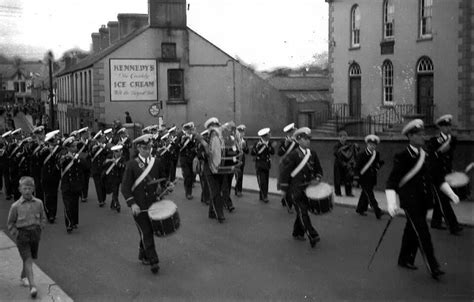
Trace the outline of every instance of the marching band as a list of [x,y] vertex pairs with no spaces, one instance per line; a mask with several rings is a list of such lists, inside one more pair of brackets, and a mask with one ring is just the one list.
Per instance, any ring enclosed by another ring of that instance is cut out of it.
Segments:
[[[209,206],[208,217],[221,223],[225,221],[224,208],[231,214],[235,209],[231,197],[231,186],[234,175],[236,180],[235,196],[242,197],[242,185],[246,154],[250,153],[254,158],[260,201],[268,204],[269,171],[277,143],[271,140],[271,128],[264,128],[258,131],[258,141],[249,148],[245,135],[246,126],[229,122],[221,124],[215,116],[204,122],[205,131],[198,133],[193,122],[184,123],[180,131],[174,126],[169,128],[153,125],[143,128],[142,135],[132,141],[125,128],[111,128],[91,133],[87,127],[74,131],[68,136],[60,137],[59,129],[44,134],[44,126],[35,127],[29,137],[20,128],[2,133],[0,141],[0,175],[4,178],[7,200],[19,199],[18,182],[21,176],[32,176],[36,184],[35,196],[44,201],[45,213],[50,224],[55,223],[57,212],[58,188],[62,194],[66,231],[70,234],[79,224],[79,201],[87,202],[89,181],[92,175],[99,206],[104,207],[107,197],[111,193],[110,208],[120,213],[119,191],[124,196],[127,205],[131,209],[140,234],[139,260],[151,266],[151,271],[156,274],[159,269],[153,234],[157,235],[146,211],[174,187],[177,163],[179,159],[184,179],[185,199],[193,199],[193,185],[198,174],[202,188],[201,202]],[[451,164],[455,142],[449,131],[452,117],[448,115],[440,118],[437,123],[441,130],[440,134],[430,140],[426,152],[421,148],[425,143],[419,138],[424,125],[418,120],[408,123],[402,131],[409,139],[409,147],[395,156],[394,166],[387,183],[388,212],[392,217],[397,214],[399,207],[396,202],[396,194],[400,194],[400,207],[405,210],[407,221],[398,264],[409,269],[416,269],[413,263],[418,247],[422,251],[434,279],[445,273],[439,269],[425,218],[427,209],[433,207],[432,199],[436,196],[432,227],[440,229],[443,216],[452,234],[459,234],[461,230],[449,202],[460,200],[443,178],[452,170]],[[282,203],[291,214],[293,206],[296,213],[292,236],[302,242],[307,235],[312,248],[321,238],[312,225],[309,213],[323,213],[332,210],[332,193],[308,194],[308,188],[314,189],[321,181],[323,173],[316,151],[310,149],[311,129],[304,127],[299,129],[292,123],[282,128],[286,136],[281,142],[277,153],[280,157],[278,187],[282,194]],[[370,204],[378,220],[383,214],[373,193],[377,178],[377,172],[384,163],[375,147],[381,142],[379,136],[369,135],[364,139],[368,147],[358,153],[352,145],[346,144],[346,133],[341,133],[341,140],[334,150],[336,195],[341,195],[340,185],[345,185],[346,196],[353,196],[347,170],[343,171],[343,158],[354,157],[353,172],[358,177],[362,190],[356,212],[364,216]],[[329,199],[329,203],[323,206],[319,200]],[[436,165],[431,165],[433,158],[437,159]],[[130,152],[134,144],[137,151]]]

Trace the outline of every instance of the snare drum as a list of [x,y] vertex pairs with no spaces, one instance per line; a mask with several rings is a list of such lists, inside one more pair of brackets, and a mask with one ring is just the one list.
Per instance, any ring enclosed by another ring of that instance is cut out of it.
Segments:
[[159,237],[163,237],[171,234],[175,232],[180,226],[180,218],[178,213],[176,204],[169,200],[162,200],[152,204],[148,211],[148,215],[150,219],[152,226],[154,234]]
[[469,178],[465,173],[461,172],[453,172],[445,176],[445,181],[450,185],[453,190],[458,196],[460,200],[463,200],[467,198],[469,191]]
[[311,185],[306,188],[305,193],[309,201],[310,211],[316,214],[325,214],[330,212],[333,208],[333,190],[331,186],[326,183],[321,182],[316,185]]

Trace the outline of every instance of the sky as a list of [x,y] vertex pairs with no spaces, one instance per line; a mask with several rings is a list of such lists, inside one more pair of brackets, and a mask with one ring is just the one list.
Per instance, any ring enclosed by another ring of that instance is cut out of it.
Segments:
[[[229,54],[260,70],[268,70],[278,67],[299,67],[311,62],[313,55],[327,52],[328,20],[328,7],[325,0],[188,0],[187,22],[188,26]],[[88,51],[91,43],[91,32],[97,32],[101,25],[111,21],[117,21],[117,13],[147,13],[148,0],[0,0],[0,53],[42,59],[47,50],[51,49],[56,57],[60,57],[65,51],[76,47]]]

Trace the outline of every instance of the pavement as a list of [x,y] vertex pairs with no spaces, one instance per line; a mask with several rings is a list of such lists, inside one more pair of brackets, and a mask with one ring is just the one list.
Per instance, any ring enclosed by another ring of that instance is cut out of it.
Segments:
[[[31,300],[28,289],[21,286],[20,278],[21,266],[21,259],[15,244],[0,228],[0,301],[26,301]],[[37,301],[74,301],[56,283],[41,270],[38,266],[34,265],[34,272],[35,280],[38,286],[38,294]],[[474,202],[471,197],[470,201],[464,201],[452,206],[461,225],[472,227],[474,226]],[[353,188],[353,193],[356,197],[338,196],[334,196],[334,202],[336,206],[350,207],[355,209],[361,190],[357,188]],[[244,192],[250,192],[254,193],[259,191],[257,180],[255,175],[244,175],[243,182],[243,188]],[[381,209],[386,212],[387,204],[384,191],[374,191],[375,195]],[[280,196],[279,192],[276,188],[276,178],[270,178],[269,183],[269,194],[275,196]],[[25,120],[25,116],[20,116],[15,119],[15,123],[28,124]],[[177,168],[177,177],[182,178],[181,168]],[[41,256],[41,251],[46,252],[45,247],[40,248],[39,258]],[[432,215],[428,212],[428,221]],[[235,178],[233,184],[235,184]]]

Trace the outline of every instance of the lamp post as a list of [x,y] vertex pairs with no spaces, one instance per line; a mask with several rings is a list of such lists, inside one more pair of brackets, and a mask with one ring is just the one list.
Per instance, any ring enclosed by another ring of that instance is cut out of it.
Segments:
[[49,107],[50,112],[49,117],[50,115],[49,123],[50,121],[50,129],[54,131],[54,108],[53,99],[54,95],[53,90],[53,55],[52,51],[48,51],[48,56],[49,76],[49,103],[50,109]]

